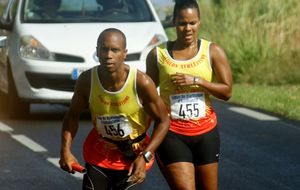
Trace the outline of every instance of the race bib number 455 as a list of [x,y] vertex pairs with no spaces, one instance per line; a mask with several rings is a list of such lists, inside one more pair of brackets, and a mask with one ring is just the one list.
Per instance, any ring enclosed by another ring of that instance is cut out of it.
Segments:
[[174,119],[179,119],[188,120],[192,119],[193,120],[197,120],[205,116],[205,107],[206,109],[205,101],[205,97],[204,93],[198,92],[194,93],[187,93],[172,95],[170,96],[171,110],[171,117]]
[[132,133],[132,129],[130,124],[127,118],[123,115],[102,116],[100,116],[98,115],[97,118],[97,123],[96,127],[103,137],[106,137],[112,139],[121,139],[125,138],[130,134]]

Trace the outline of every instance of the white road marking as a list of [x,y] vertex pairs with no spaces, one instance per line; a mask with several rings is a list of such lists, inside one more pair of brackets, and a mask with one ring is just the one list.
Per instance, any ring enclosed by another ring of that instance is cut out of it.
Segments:
[[29,138],[24,135],[11,135],[13,139],[17,140],[19,142],[28,148],[35,152],[47,152],[47,149],[46,149],[42,146],[38,144]]
[[298,130],[300,130],[300,127],[295,125],[284,122],[281,122],[282,124],[295,129]]
[[[59,163],[59,158],[47,158],[47,162],[48,161],[54,165],[55,166],[59,168],[60,168]],[[72,176],[78,179],[82,180],[83,178],[83,174],[78,172],[75,172],[75,174],[69,174]]]
[[[0,123],[0,131],[9,133],[13,139],[14,139],[19,142],[23,145],[35,152],[47,152],[47,149],[35,142],[26,136],[21,134],[15,135],[11,133],[13,130],[14,129],[1,122]],[[55,166],[59,168],[60,168],[59,163],[59,158],[47,158],[47,161],[51,163]],[[84,179],[83,178],[83,174],[77,172],[74,174],[69,174],[72,176],[80,180]]]
[[279,118],[271,116],[266,114],[251,110],[246,108],[236,107],[230,107],[229,110],[245,115],[259,120],[266,121],[276,121],[280,120]]
[[14,130],[12,128],[1,122],[0,123],[0,131],[5,132],[11,132]]
[[[47,152],[47,149],[46,149],[29,138],[22,134],[16,135],[11,134],[12,130],[14,129],[1,122],[0,123],[0,131],[10,133],[11,137],[30,149],[35,152]],[[269,121],[276,121],[280,120],[279,118],[275,117],[262,113],[245,108],[237,107],[230,107],[229,110],[260,120]],[[60,168],[59,163],[59,158],[47,158],[48,163],[49,162],[58,168]],[[84,179],[83,178],[83,174],[77,172],[74,174],[69,174],[72,176],[80,180]],[[295,128],[295,126],[288,124],[286,125],[288,125]]]

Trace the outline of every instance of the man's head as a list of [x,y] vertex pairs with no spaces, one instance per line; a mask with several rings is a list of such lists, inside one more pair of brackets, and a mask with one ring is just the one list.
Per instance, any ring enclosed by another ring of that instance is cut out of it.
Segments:
[[117,29],[113,28],[109,28],[100,33],[97,42],[97,55],[99,59],[101,65],[102,65],[107,69],[111,71],[114,71],[119,68],[119,66],[123,64],[127,54],[126,43],[126,38],[123,32]]
[[101,40],[103,40],[103,39],[105,36],[106,35],[109,33],[114,33],[115,35],[120,37],[121,38],[120,40],[123,44],[125,50],[126,48],[126,37],[124,33],[120,30],[115,28],[110,28],[106,29],[100,33],[100,34],[97,41],[97,48]]

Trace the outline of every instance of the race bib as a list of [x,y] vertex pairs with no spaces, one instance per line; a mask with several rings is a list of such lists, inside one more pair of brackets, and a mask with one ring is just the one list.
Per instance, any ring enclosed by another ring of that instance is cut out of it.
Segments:
[[120,115],[100,116],[98,114],[97,119],[97,123],[96,127],[98,131],[99,132],[100,132],[103,137],[105,137],[116,140],[117,139],[123,140],[122,139],[127,137],[132,133],[132,129],[130,124],[128,120],[124,115]]
[[205,97],[204,93],[198,92],[194,93],[187,93],[172,95],[170,96],[171,110],[171,117],[174,119],[179,119],[188,120],[192,119],[193,120],[197,120],[205,116],[205,107],[206,109],[205,101]]

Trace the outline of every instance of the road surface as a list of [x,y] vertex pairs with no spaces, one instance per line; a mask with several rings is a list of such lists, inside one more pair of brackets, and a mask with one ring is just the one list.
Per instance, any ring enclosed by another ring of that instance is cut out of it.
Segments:
[[[221,141],[221,151],[219,177],[219,189],[222,190],[295,190],[300,188],[300,123],[275,116],[270,114],[233,105],[218,101],[213,102],[218,115],[218,126],[220,131]],[[58,168],[61,123],[66,107],[59,105],[41,105],[37,104],[31,106],[31,116],[23,120],[13,120],[9,119],[5,112],[5,108],[2,107],[0,113],[0,190],[40,190],[55,189],[68,190],[81,189],[82,175],[78,174],[74,175],[67,174]],[[148,174],[144,185],[145,189],[164,190],[169,189],[156,165],[155,165]],[[81,153],[82,143],[90,128],[89,119],[88,114],[83,114],[80,124],[80,128],[73,146],[73,151],[83,164]]]

